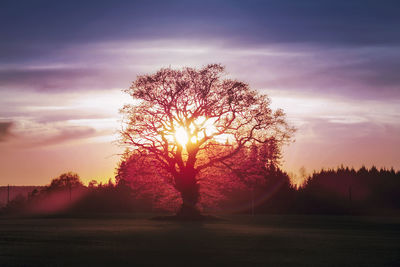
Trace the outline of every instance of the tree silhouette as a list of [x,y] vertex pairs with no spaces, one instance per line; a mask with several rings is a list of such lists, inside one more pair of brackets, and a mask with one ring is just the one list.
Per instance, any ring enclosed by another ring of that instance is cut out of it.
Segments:
[[129,89],[124,90],[134,98],[134,104],[124,106],[121,111],[125,116],[124,127],[121,132],[121,142],[142,155],[151,155],[160,168],[171,176],[170,182],[182,197],[182,205],[177,216],[188,217],[201,216],[196,206],[200,197],[198,174],[208,168],[231,158],[244,148],[254,143],[271,143],[280,146],[291,138],[294,129],[287,124],[284,112],[280,109],[273,111],[270,107],[270,101],[268,97],[250,89],[248,85],[242,82],[225,78],[224,67],[218,64],[212,64],[201,69],[185,68],[178,70],[168,68],[162,69],[154,74],[138,76]]
[[83,186],[82,182],[81,182],[78,174],[72,172],[62,173],[59,177],[53,179],[50,184],[48,188],[51,190],[68,189],[72,188],[81,187]]
[[132,196],[135,200],[136,203],[141,203],[140,206],[145,209],[146,206],[153,210],[159,208],[172,210],[179,204],[177,200],[178,196],[171,184],[170,177],[162,172],[162,168],[159,170],[158,162],[150,155],[141,154],[137,151],[126,151],[116,171],[116,181],[118,185],[122,183],[130,187],[132,192]]

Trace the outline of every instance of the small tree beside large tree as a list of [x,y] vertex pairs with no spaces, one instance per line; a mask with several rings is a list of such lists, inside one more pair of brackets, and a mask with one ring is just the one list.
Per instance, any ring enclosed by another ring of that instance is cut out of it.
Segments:
[[217,165],[229,164],[230,160],[243,149],[256,144],[273,144],[279,148],[292,137],[294,130],[286,121],[284,112],[280,109],[273,111],[270,107],[270,100],[267,96],[249,88],[247,84],[226,77],[223,66],[216,64],[211,64],[201,69],[185,68],[177,70],[170,68],[164,68],[154,74],[138,76],[130,88],[125,91],[133,97],[134,104],[126,105],[120,110],[124,115],[124,125],[121,131],[121,142],[131,150],[153,159],[152,164],[170,177],[169,181],[180,194],[182,201],[182,205],[176,216],[183,218],[200,218],[201,214],[196,206],[200,198],[200,191],[199,174],[208,168]]

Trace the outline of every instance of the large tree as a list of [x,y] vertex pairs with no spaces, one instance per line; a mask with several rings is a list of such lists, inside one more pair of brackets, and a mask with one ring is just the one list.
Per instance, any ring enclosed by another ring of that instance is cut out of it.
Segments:
[[133,97],[133,104],[125,105],[121,111],[124,115],[124,124],[121,134],[121,141],[131,149],[146,156],[151,155],[162,170],[170,175],[172,185],[180,194],[182,198],[182,204],[178,216],[191,217],[200,215],[196,205],[200,199],[199,182],[198,177],[200,172],[214,165],[223,163],[236,155],[244,148],[256,143],[272,143],[279,146],[291,139],[293,129],[286,121],[284,112],[280,109],[273,111],[270,107],[270,100],[267,96],[249,88],[247,84],[226,77],[223,66],[216,64],[211,64],[201,69],[185,68],[177,70],[170,68],[164,68],[153,74],[138,76],[130,88],[125,91]]

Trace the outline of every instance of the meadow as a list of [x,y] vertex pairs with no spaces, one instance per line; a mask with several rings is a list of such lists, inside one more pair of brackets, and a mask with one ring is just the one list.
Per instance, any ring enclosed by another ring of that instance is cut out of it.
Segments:
[[0,266],[162,266],[340,266],[398,266],[400,262],[400,218],[390,217],[285,215],[219,215],[224,220],[205,222],[181,222],[148,220],[153,215],[144,214],[140,215],[129,215],[85,217],[50,217],[20,218],[0,217]]

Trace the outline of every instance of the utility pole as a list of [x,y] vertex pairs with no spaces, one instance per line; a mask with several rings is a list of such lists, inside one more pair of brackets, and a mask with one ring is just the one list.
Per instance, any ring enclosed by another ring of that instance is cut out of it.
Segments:
[[8,183],[7,192],[7,206],[9,204],[10,200],[10,186]]

